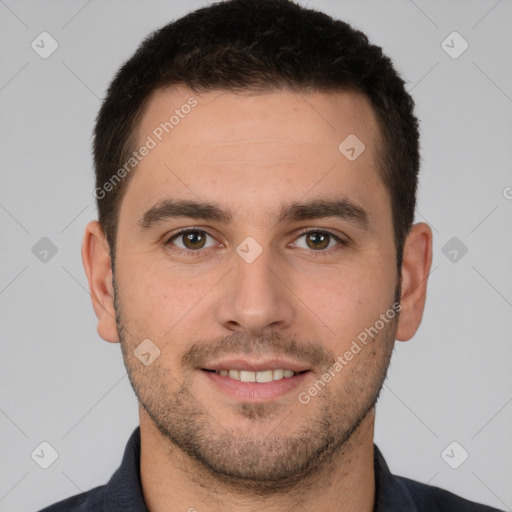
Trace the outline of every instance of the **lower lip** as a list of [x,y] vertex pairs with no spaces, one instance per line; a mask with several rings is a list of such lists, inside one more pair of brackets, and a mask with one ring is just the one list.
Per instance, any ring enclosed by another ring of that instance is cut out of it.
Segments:
[[283,396],[292,391],[302,384],[309,372],[299,373],[291,377],[283,378],[279,380],[264,383],[250,382],[243,382],[212,372],[201,370],[205,377],[209,379],[222,391],[235,398],[253,402],[260,401],[269,401]]

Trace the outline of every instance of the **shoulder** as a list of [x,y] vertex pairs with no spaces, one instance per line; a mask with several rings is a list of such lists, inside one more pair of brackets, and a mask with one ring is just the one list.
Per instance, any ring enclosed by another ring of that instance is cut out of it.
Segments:
[[437,487],[424,484],[404,477],[394,476],[398,483],[407,490],[418,508],[419,512],[478,512],[501,512],[494,508],[467,500],[448,491]]
[[80,494],[75,495],[51,505],[39,511],[40,512],[99,512],[104,510],[104,495],[105,485],[102,485]]
[[126,445],[121,465],[113,474],[107,483],[55,503],[38,512],[103,512],[112,508],[116,510],[146,510],[142,493],[139,469],[140,465],[140,429],[138,426],[133,432]]

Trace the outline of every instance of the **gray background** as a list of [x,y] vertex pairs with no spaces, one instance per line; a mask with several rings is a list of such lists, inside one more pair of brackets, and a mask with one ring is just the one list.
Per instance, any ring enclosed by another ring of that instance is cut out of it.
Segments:
[[[1,110],[0,267],[1,356],[0,361],[0,511],[27,512],[106,482],[119,464],[128,437],[138,423],[137,404],[126,375],[119,346],[100,340],[79,254],[84,225],[95,216],[90,142],[94,118],[112,75],[149,32],[205,2],[151,1],[26,1],[0,0],[0,106]],[[448,489],[463,496],[512,511],[512,374],[510,370],[512,356],[512,174],[511,170],[512,112],[512,1],[346,1],[310,0],[309,5],[341,18],[361,29],[394,60],[417,104],[422,134],[422,172],[417,219],[428,221],[434,232],[434,258],[423,325],[413,340],[398,344],[378,407],[376,439],[393,472]],[[45,440],[58,452],[58,459],[47,469],[42,469],[30,455]],[[46,30],[60,46],[44,60],[30,46]],[[448,37],[456,30],[470,46],[457,59],[449,56],[462,50],[463,40]],[[43,236],[51,240],[58,252],[45,254]],[[464,448],[470,455],[456,470],[449,467],[461,462]],[[463,256],[461,243],[469,250]]]

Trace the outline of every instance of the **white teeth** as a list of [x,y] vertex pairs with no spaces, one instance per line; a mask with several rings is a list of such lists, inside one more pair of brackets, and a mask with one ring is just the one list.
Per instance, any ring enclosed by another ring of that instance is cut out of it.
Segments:
[[264,382],[269,382],[273,380],[273,371],[271,370],[265,370],[267,371],[262,371],[256,372],[256,381],[261,383]]
[[216,372],[222,376],[228,376],[232,379],[244,382],[253,382],[264,383],[291,377],[296,374],[294,371],[281,369],[257,371],[237,370],[231,370],[223,369]]
[[229,373],[229,377],[235,380],[240,380],[240,371],[236,370],[229,370],[228,375]]
[[273,380],[279,380],[283,378],[284,376],[284,370],[282,369],[277,369],[273,371]]
[[240,370],[240,380],[243,382],[255,382],[256,380],[256,372],[252,371],[246,371],[242,370],[241,372]]

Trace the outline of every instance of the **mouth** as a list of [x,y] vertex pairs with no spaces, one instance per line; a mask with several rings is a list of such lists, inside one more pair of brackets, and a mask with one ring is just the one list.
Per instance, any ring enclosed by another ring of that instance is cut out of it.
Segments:
[[306,373],[309,370],[305,370],[300,372],[295,372],[289,369],[269,369],[257,371],[233,369],[226,369],[214,370],[202,369],[205,371],[213,372],[223,377],[228,377],[234,380],[247,383],[253,382],[264,383],[290,378],[298,374]]
[[283,396],[297,387],[311,370],[304,365],[280,360],[271,360],[260,362],[253,362],[240,359],[232,359],[209,364],[199,370],[214,384],[216,389],[238,400],[255,402],[260,401],[269,401]]

